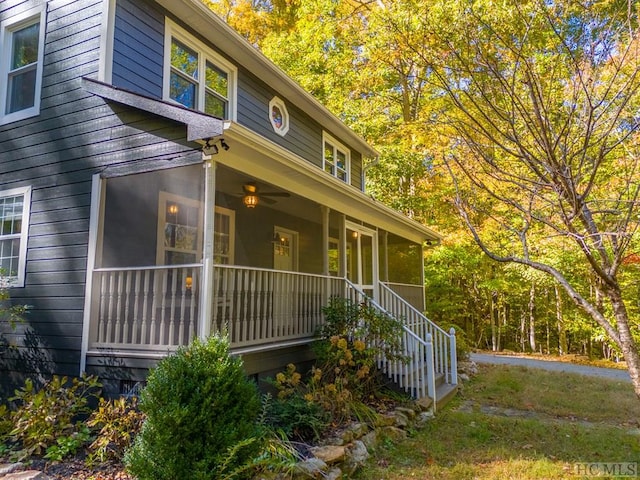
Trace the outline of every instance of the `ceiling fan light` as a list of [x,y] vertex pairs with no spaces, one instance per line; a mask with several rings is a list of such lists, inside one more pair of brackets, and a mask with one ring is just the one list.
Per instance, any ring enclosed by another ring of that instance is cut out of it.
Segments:
[[258,199],[257,195],[253,194],[246,194],[243,198],[243,202],[247,208],[255,208],[255,207],[258,203]]

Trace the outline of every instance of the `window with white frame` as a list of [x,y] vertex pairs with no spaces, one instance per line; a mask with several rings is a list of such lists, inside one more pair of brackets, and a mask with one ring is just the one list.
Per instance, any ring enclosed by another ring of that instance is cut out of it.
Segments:
[[167,19],[165,37],[164,92],[164,99],[175,101],[187,107],[227,120],[235,120],[235,103],[237,68],[221,56],[174,23]]
[[45,23],[44,15],[46,4],[21,14],[11,17],[0,23],[0,124],[4,124],[33,116],[39,114],[42,77]]
[[20,287],[24,286],[28,230],[28,226],[31,192],[31,187],[0,191],[0,281],[9,285]]
[[323,167],[326,172],[347,183],[349,183],[350,160],[350,151],[343,145],[328,134],[324,133],[323,138]]

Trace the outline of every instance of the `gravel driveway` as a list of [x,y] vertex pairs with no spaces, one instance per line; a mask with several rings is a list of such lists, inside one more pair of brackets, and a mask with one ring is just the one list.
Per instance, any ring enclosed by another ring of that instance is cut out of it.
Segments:
[[521,366],[544,369],[553,371],[564,372],[570,372],[590,376],[597,376],[616,380],[631,381],[627,370],[587,366],[562,362],[525,358],[515,356],[472,353],[469,358],[476,363],[495,364]]

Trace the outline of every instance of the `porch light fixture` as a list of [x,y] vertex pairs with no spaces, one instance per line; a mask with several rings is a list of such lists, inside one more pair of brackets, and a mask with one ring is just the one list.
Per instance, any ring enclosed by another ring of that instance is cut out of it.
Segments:
[[255,208],[258,203],[258,196],[253,193],[247,193],[243,198],[243,202],[247,208]]
[[221,138],[220,141],[220,146],[226,151],[228,151],[230,147],[229,146],[225,141],[224,138]]
[[275,231],[272,241],[273,244],[280,244],[283,240],[283,239],[279,233]]
[[168,207],[168,213],[172,215],[176,215],[178,213],[179,209],[178,205],[176,204],[170,204]]
[[193,283],[193,279],[191,276],[187,276],[185,280],[185,289],[189,291],[191,291]]

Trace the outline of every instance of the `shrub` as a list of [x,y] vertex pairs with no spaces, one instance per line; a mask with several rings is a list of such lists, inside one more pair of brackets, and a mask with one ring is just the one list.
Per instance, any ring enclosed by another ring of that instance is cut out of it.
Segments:
[[[55,376],[40,389],[36,389],[30,379],[25,380],[25,385],[10,400],[16,402],[17,408],[10,414],[13,427],[10,433],[10,439],[19,445],[18,458],[26,458],[34,454],[41,454],[48,449],[56,446],[66,449],[66,453],[74,453],[73,444],[82,438],[81,433],[84,429],[79,417],[89,412],[88,402],[91,397],[96,397],[99,393],[101,386],[96,376],[84,376],[80,378],[74,378],[70,383],[67,377]],[[58,440],[67,446],[62,447]],[[59,456],[61,449],[54,455]]]
[[256,455],[259,445],[260,428],[256,421],[260,412],[260,399],[255,385],[245,376],[240,358],[230,356],[228,341],[215,335],[204,343],[196,339],[191,345],[162,360],[150,374],[146,386],[141,393],[140,409],[147,415],[142,430],[125,456],[125,463],[129,471],[140,480],[201,479],[233,478],[233,472],[240,470]]
[[330,418],[326,411],[317,403],[306,400],[297,392],[285,398],[268,399],[267,406],[267,423],[272,427],[283,433],[288,439],[305,442],[315,440],[317,440],[329,425]]
[[137,400],[134,396],[131,400],[121,397],[113,400],[107,400],[101,398],[97,409],[92,412],[87,422],[88,427],[98,430],[97,436],[89,447],[89,456],[86,463],[90,464],[112,460],[121,460],[127,448],[131,446],[135,437],[139,432],[144,420],[144,415],[137,409]]

